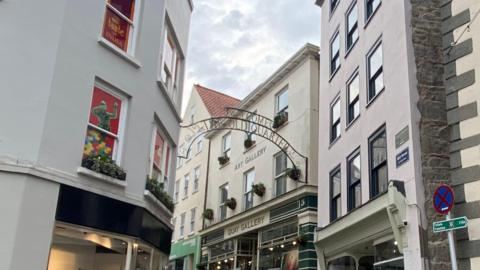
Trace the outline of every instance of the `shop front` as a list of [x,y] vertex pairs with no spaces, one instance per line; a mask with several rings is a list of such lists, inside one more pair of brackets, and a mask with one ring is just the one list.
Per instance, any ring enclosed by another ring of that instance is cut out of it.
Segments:
[[170,261],[169,266],[174,270],[195,269],[200,260],[200,236],[193,236],[188,239],[177,241],[172,245],[169,258]]
[[269,210],[258,213],[250,213],[237,221],[228,223],[223,226],[215,226],[206,233],[202,233],[202,261],[205,269],[212,270],[231,270],[235,269],[244,270],[269,270],[274,269],[291,270],[316,268],[316,258],[313,243],[313,236],[316,225],[316,209],[312,208],[316,200],[315,196],[298,199],[288,203],[277,205]]
[[93,270],[97,269],[110,270],[161,270],[167,265],[172,231],[171,228],[158,219],[144,208],[72,187],[61,185],[57,208],[55,226],[52,239],[47,270]]

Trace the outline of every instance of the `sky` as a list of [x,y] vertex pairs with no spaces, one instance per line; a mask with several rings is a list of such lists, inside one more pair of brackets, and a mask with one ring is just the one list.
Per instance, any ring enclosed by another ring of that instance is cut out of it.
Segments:
[[240,99],[244,97],[266,79],[289,58],[307,42],[318,45],[320,40],[320,8],[314,4],[315,0],[194,0],[194,10],[191,20],[190,35],[186,66],[186,77],[183,107],[185,107],[191,92],[192,86],[197,83],[203,86],[217,90]]

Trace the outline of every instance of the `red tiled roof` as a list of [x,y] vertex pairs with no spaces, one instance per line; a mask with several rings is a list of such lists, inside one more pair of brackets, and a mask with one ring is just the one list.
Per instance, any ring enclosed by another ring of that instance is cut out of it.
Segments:
[[226,113],[225,107],[236,107],[240,102],[240,100],[230,96],[208,88],[202,86],[197,84],[194,85],[194,86],[206,106],[208,111],[212,117],[220,117],[225,116],[227,112]]

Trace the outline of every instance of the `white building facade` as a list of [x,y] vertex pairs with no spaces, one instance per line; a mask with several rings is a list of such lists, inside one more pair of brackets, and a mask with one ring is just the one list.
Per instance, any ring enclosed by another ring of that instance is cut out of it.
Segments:
[[[210,141],[210,156],[206,187],[207,198],[205,209],[202,209],[205,225],[204,229],[200,231],[202,255],[200,266],[204,269],[268,269],[284,267],[291,269],[307,269],[316,266],[316,257],[312,241],[314,228],[316,227],[317,173],[315,166],[317,161],[318,113],[318,47],[308,44],[301,49],[238,105],[238,110],[229,114],[230,118],[218,123],[218,129],[212,130],[207,137]],[[279,136],[289,142],[304,158],[294,154],[281,140]],[[266,120],[262,117],[273,119],[273,123]],[[300,174],[291,173],[296,168]]]
[[3,218],[0,233],[4,240],[0,247],[0,269],[59,269],[66,270],[89,269],[162,269],[168,262],[172,230],[170,222],[173,208],[168,195],[172,193],[175,176],[175,160],[179,130],[185,59],[188,42],[190,18],[193,6],[190,0],[163,0],[155,1],[133,0],[83,1],[58,0],[35,1],[0,1],[1,44],[0,88],[4,96],[1,102],[0,161],[0,189]]

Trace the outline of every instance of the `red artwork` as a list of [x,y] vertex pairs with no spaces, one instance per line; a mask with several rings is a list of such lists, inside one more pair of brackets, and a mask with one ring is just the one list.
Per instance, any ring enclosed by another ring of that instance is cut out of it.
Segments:
[[161,169],[161,162],[162,158],[164,141],[163,139],[157,131],[156,133],[154,153],[154,160],[153,162],[156,167],[156,168]]
[[118,98],[104,91],[97,87],[94,87],[93,95],[90,112],[89,122],[94,125],[102,129],[117,135],[119,127],[119,116],[121,109],[121,100]]
[[108,8],[106,10],[102,36],[124,51],[127,51],[128,45],[128,40],[130,28],[130,24],[125,20]]
[[166,155],[165,170],[165,175],[168,175],[169,157],[170,159],[170,148],[167,144],[166,148],[167,147],[166,151]]

